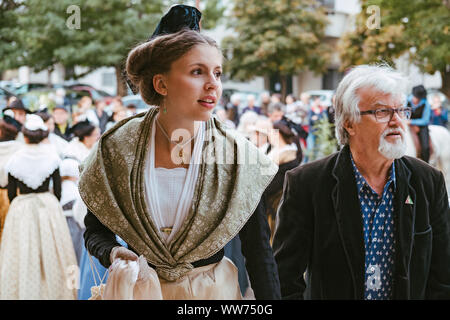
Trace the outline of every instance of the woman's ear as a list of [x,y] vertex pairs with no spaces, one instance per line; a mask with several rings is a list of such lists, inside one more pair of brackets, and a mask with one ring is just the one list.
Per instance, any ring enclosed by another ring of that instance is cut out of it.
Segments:
[[166,84],[166,80],[165,76],[161,74],[158,74],[153,77],[153,85],[154,87],[156,92],[163,96],[166,96],[168,91],[167,88]]

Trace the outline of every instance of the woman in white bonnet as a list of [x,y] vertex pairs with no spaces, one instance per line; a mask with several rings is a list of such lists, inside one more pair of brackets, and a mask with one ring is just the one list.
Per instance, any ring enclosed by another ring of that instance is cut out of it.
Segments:
[[[11,202],[8,214],[6,218],[0,249],[0,299],[12,300],[57,299],[76,299],[76,290],[67,285],[70,281],[70,271],[76,268],[77,263],[68,227],[59,202],[61,195],[61,180],[59,171],[60,159],[57,154],[40,142],[48,136],[48,129],[41,118],[36,115],[28,115],[22,129],[25,145],[11,157],[5,166],[5,170],[8,174],[8,196]],[[53,193],[49,192],[50,180],[53,184]]]

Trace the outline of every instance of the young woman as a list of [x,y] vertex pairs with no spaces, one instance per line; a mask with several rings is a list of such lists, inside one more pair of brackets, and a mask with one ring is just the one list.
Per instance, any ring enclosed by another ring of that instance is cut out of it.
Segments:
[[[16,300],[29,299],[76,299],[75,283],[72,289],[68,284],[70,271],[76,269],[77,263],[68,227],[59,202],[61,191],[61,181],[59,173],[60,159],[56,153],[40,142],[48,136],[48,130],[41,118],[36,115],[27,115],[27,119],[22,130],[24,137],[25,145],[11,157],[5,166],[5,170],[8,174],[8,196],[11,202],[5,223],[0,248],[0,299]],[[50,179],[53,183],[53,194],[49,192]]]
[[93,147],[100,137],[100,129],[96,126],[87,120],[75,124],[71,129],[72,134],[73,133],[74,137],[68,144],[64,152],[64,157],[74,158],[81,163],[88,155]]
[[302,135],[302,127],[285,118],[282,119],[273,123],[273,130],[270,131],[268,137],[271,147],[268,157],[279,166],[278,171],[274,178],[269,185],[264,194],[267,206],[267,215],[269,224],[271,231],[271,241],[274,234],[276,216],[278,205],[281,199],[283,189],[285,172],[296,167],[302,162],[302,152],[299,134],[293,130],[294,126]]
[[[127,59],[127,72],[130,79],[139,90],[144,101],[159,108],[152,108],[145,114],[125,119],[101,137],[95,152],[91,153],[82,166],[79,190],[89,210],[85,219],[86,231],[84,235],[86,247],[107,268],[116,259],[135,260],[142,254],[159,276],[163,299],[241,299],[236,268],[231,261],[224,257],[223,247],[239,233],[251,283],[256,299],[279,299],[279,280],[269,241],[270,234],[263,205],[260,201],[263,192],[276,172],[276,166],[245,138],[229,131],[210,115],[221,95],[222,55],[215,41],[195,31],[183,29],[177,32],[158,36],[132,50]],[[115,239],[115,234],[124,240],[130,249],[123,248]],[[233,153],[223,156],[224,147]]]

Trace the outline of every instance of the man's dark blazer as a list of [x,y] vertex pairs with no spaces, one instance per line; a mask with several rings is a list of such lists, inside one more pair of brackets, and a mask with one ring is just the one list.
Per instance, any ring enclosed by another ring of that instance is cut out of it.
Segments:
[[[363,222],[351,160],[349,147],[345,146],[341,151],[323,159],[303,165],[286,173],[283,195],[278,211],[277,227],[274,238],[273,246],[278,268],[283,299],[364,299],[365,252],[363,233]],[[450,212],[443,174],[422,161],[407,156],[395,160],[396,188],[394,202],[395,245],[393,299],[450,299]],[[409,195],[413,204],[405,203]],[[302,278],[305,271],[306,283]]]

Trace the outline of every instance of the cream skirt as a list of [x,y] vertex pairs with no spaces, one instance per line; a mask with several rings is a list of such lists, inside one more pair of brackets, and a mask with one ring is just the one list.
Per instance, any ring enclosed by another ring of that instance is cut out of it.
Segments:
[[[155,270],[149,267],[145,259],[142,255],[138,261],[140,267],[135,267],[136,262],[124,261],[114,262],[110,268],[107,283],[91,288],[92,297],[88,300],[205,300],[241,300],[242,298],[238,281],[238,270],[231,260],[225,257],[220,262],[192,269],[188,274],[173,282],[166,281],[159,278]],[[138,277],[137,281],[132,277]]]
[[185,276],[174,282],[170,282],[160,279],[161,291],[164,300],[241,300],[242,298],[238,281],[238,269],[230,259],[224,257],[220,262],[201,267],[195,268]]
[[6,219],[0,246],[0,299],[18,299],[22,300],[47,299],[53,300],[66,299],[76,299],[77,275],[78,270],[76,258],[68,227],[61,207],[57,199],[53,194],[46,192],[20,195],[12,201]]
[[8,193],[7,189],[0,189],[0,241],[1,243],[1,238],[2,232],[6,218],[9,208],[9,202]]

